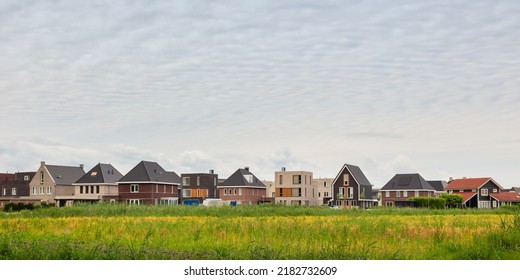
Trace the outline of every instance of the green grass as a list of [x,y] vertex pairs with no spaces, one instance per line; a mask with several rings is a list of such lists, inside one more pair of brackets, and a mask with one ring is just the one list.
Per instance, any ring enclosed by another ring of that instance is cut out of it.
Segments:
[[272,205],[211,208],[175,206],[155,207],[101,204],[97,205],[82,205],[66,208],[53,208],[2,214],[0,220],[0,259],[520,259],[520,213],[517,208],[484,211],[477,210],[374,209],[369,211],[357,210],[342,210],[314,207],[292,207]]

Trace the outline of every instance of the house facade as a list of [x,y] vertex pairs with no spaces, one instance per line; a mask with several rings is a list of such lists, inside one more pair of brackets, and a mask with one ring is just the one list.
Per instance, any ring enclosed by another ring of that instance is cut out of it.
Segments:
[[286,205],[293,205],[316,206],[323,204],[323,199],[318,196],[318,190],[313,183],[313,173],[306,171],[288,171],[284,168],[281,169],[283,170],[275,172],[275,203],[278,203]]
[[218,198],[218,193],[217,189],[218,181],[218,175],[214,173],[214,170],[210,170],[209,173],[187,173],[181,174],[182,188],[182,199],[197,199],[201,203],[208,198],[212,199]]
[[468,208],[497,208],[500,206],[499,199],[503,196],[495,196],[496,198],[492,196],[500,193],[504,190],[496,181],[489,177],[484,178],[464,178],[451,180],[445,189],[449,194],[460,194],[463,198],[463,205]]
[[29,184],[31,180],[34,176],[35,172],[18,172],[13,174],[7,173],[0,174],[0,208],[3,208],[7,203],[14,202],[18,203],[20,202],[24,203],[35,202],[28,200],[29,192]]
[[318,197],[321,201],[321,205],[327,205],[330,200],[332,200],[332,194],[333,190],[332,187],[334,180],[334,178],[313,178],[312,183],[315,190],[316,188],[318,195]]
[[410,207],[414,205],[414,202],[409,198],[418,197],[436,197],[436,191],[420,174],[396,174],[393,178],[380,189],[381,205],[389,207]]
[[129,204],[134,204],[138,205],[145,204],[149,205],[170,204],[178,204],[179,192],[181,190],[180,181],[180,177],[174,172],[166,171],[157,162],[141,161],[117,182],[118,187],[119,201]]
[[118,186],[116,182],[120,180],[123,176],[117,169],[110,164],[99,163],[90,170],[83,176],[74,183],[74,192],[72,197],[64,197],[61,199],[67,199],[76,202],[96,202],[100,201],[107,202],[114,202],[118,200]]
[[72,201],[68,199],[60,199],[60,197],[71,197],[74,193],[74,188],[73,183],[75,182],[85,174],[83,164],[81,164],[77,167],[73,166],[68,166],[48,165],[43,161],[42,161],[39,168],[29,184],[30,192],[29,196],[31,199],[35,199],[49,203],[56,203],[56,206],[64,206],[72,204]]
[[348,164],[344,164],[333,181],[332,184],[332,198],[331,203],[336,206],[343,208],[362,208],[364,209],[373,207],[376,202],[372,198],[372,185],[358,166]]
[[249,167],[245,167],[237,170],[218,186],[219,198],[225,201],[230,201],[231,203],[242,204],[255,204],[262,203],[267,200],[266,187],[254,174],[250,172]]

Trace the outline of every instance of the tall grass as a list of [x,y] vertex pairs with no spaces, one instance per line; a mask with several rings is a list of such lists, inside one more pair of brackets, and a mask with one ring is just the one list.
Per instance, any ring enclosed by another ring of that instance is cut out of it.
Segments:
[[42,209],[37,211],[6,214],[0,221],[0,259],[520,259],[520,217],[515,210],[489,211],[455,210],[451,211],[401,210],[375,209],[371,211],[347,211],[324,208],[307,208],[270,206],[209,208],[185,207],[132,207],[124,205],[80,205],[82,206],[60,209]]

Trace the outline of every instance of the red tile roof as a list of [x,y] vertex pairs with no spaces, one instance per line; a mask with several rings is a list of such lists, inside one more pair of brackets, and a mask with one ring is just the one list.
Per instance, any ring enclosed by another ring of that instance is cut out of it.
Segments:
[[519,194],[515,192],[503,192],[501,193],[491,193],[490,196],[495,199],[499,201],[520,201],[520,194]]
[[474,178],[460,179],[456,179],[449,183],[445,188],[447,190],[459,190],[478,189],[489,181],[493,179],[488,177],[489,178]]

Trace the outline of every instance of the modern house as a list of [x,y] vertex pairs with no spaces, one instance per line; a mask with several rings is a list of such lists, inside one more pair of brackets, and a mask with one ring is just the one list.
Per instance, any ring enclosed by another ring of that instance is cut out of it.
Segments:
[[[4,173],[0,174],[0,208],[3,208],[6,203],[13,202],[19,203],[20,202],[24,203],[35,202],[28,200],[29,192],[29,183],[34,176],[36,172],[18,172],[13,174],[8,173]],[[19,198],[22,197],[22,199]]]
[[320,205],[327,205],[330,200],[332,200],[332,186],[334,179],[335,178],[313,178],[312,182],[314,189],[316,189],[318,194],[318,198],[322,201]]
[[119,200],[128,204],[146,204],[150,205],[167,204],[177,204],[178,202],[180,188],[180,177],[174,172],[165,171],[157,162],[141,161],[117,182],[118,188]]
[[266,187],[266,197],[270,198],[274,198],[275,196],[275,186],[274,181],[262,180],[262,182]]
[[409,207],[414,205],[414,202],[408,199],[415,197],[435,197],[437,192],[435,188],[419,174],[396,174],[393,178],[380,189],[381,197],[381,205],[384,206]]
[[242,204],[255,204],[262,203],[267,199],[266,191],[266,187],[254,174],[250,172],[249,167],[245,167],[237,170],[218,186],[219,198],[226,201],[231,201],[231,203]]
[[181,174],[182,186],[182,199],[196,199],[201,203],[207,198],[218,198],[217,186],[218,184],[218,175],[214,173],[214,170],[209,170],[209,173],[187,173]]
[[[500,193],[504,190],[496,181],[489,177],[484,178],[466,178],[450,180],[449,184],[444,188],[451,194],[458,194],[463,196],[463,206],[470,208],[495,208],[499,207],[501,202],[512,202],[498,199],[505,199],[509,198],[507,195],[503,196],[496,195]],[[494,199],[491,194],[495,195]]]
[[95,202],[99,201],[114,202],[118,200],[118,187],[117,183],[123,176],[117,169],[110,164],[99,163],[90,170],[83,176],[74,183],[74,191],[73,196],[60,198],[63,199],[73,200],[75,202]]
[[323,199],[318,196],[318,191],[313,182],[313,172],[303,171],[286,171],[285,166],[279,171],[275,172],[275,203],[290,205],[318,206],[323,204]]
[[342,208],[362,208],[364,209],[373,207],[378,202],[372,199],[372,185],[359,167],[354,165],[344,164],[340,170],[332,183],[332,199],[331,203]]
[[73,183],[75,182],[84,175],[83,164],[80,164],[79,167],[71,166],[46,165],[45,161],[42,161],[39,168],[29,184],[30,189],[30,193],[29,197],[32,199],[36,199],[50,203],[56,203],[56,206],[64,206],[69,205],[73,202],[68,199],[58,199],[61,197],[70,197],[74,195],[74,188]]

